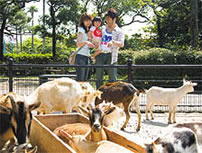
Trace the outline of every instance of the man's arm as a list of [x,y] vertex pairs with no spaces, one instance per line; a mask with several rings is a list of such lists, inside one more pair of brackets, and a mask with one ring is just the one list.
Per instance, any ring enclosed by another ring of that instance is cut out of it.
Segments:
[[124,47],[124,35],[121,31],[118,35],[118,40],[112,40],[112,41],[108,43],[108,47],[110,47],[114,46],[120,48],[120,47]]

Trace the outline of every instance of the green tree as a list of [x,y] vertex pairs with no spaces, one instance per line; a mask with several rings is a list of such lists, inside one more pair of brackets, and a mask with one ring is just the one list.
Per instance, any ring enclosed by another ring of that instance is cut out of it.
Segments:
[[[147,4],[152,1],[150,0],[126,0],[128,1],[122,0],[104,0],[100,1],[94,0],[74,1],[68,0],[63,0],[59,2],[55,0],[48,0],[47,2],[50,8],[50,15],[47,15],[41,19],[41,20],[45,18],[46,24],[47,25],[42,25],[35,27],[36,32],[40,33],[40,34],[43,38],[45,34],[47,36],[52,36],[52,46],[53,56],[57,55],[56,54],[56,40],[59,35],[65,35],[71,37],[71,36],[75,31],[79,22],[80,14],[90,9],[92,10],[92,5],[94,5],[95,6],[94,13],[102,17],[104,16],[104,12],[108,10],[108,8],[113,7],[119,12],[119,18],[118,23],[120,27],[126,26],[131,24],[135,22],[146,22],[150,19],[147,18],[148,9]],[[131,21],[126,21],[125,18],[126,16],[130,16]],[[136,19],[143,16],[144,20],[140,20]],[[48,34],[48,29],[52,29],[51,35],[49,32]]]
[[198,26],[200,22],[198,22],[198,0],[191,0],[190,3],[190,21],[191,37],[191,44],[192,48],[196,49],[198,46],[199,40],[198,42],[199,38],[198,40],[199,36],[199,30]]
[[27,9],[29,10],[27,11],[31,13],[32,21],[32,49],[33,51],[34,43],[34,35],[33,31],[34,23],[34,13],[39,11],[38,10],[35,6],[31,6]]
[[7,28],[7,22],[13,18],[17,12],[21,10],[21,9],[25,7],[25,3],[27,2],[31,2],[33,0],[26,0],[22,1],[14,0],[0,0],[0,60],[3,61],[3,46],[4,34],[9,34],[11,33],[9,28]]
[[169,48],[178,46],[182,48],[191,46],[194,48],[199,45],[199,40],[198,42],[199,34],[201,31],[199,28],[202,18],[199,18],[202,16],[202,12],[198,11],[198,6],[201,6],[202,1],[198,0],[197,1],[183,0],[184,1],[176,0],[171,1],[169,0],[157,0],[150,4],[151,8],[152,6],[153,11],[155,14],[154,20],[152,20],[156,23],[154,25],[153,32],[156,33],[157,38],[159,47],[167,47]]
[[[104,13],[105,12],[110,8],[115,8],[119,14],[119,17],[118,24],[120,27],[127,26],[131,24],[136,22],[143,23],[148,22],[150,19],[146,16],[148,16],[149,6],[148,4],[152,2],[151,0],[100,0],[102,1],[95,0],[90,1],[94,4],[95,8],[95,12],[96,12],[98,16],[103,17]],[[131,17],[127,20],[125,20],[126,16],[127,16]],[[137,19],[141,16],[142,20]]]
[[[78,4],[76,0],[59,0],[61,1],[55,0],[48,0],[48,2],[47,2],[50,7],[50,18],[47,18],[50,20],[46,21],[52,26],[52,49],[53,57],[57,56],[56,55],[56,29],[59,28],[57,29],[61,28],[62,24],[68,25],[69,21],[74,21],[77,16],[77,8]],[[64,30],[66,29],[65,27]]]
[[25,13],[24,9],[19,10],[10,20],[8,20],[7,24],[7,28],[11,29],[10,30],[10,34],[15,34],[16,36],[16,42],[17,52],[18,50],[18,35],[20,35],[20,50],[22,50],[22,34],[25,34],[26,33],[28,28],[28,24],[31,19],[31,18],[28,17],[26,11]]

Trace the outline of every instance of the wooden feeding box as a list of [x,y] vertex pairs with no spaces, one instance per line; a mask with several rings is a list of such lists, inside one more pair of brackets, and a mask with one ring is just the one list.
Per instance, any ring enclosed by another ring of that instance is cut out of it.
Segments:
[[[53,133],[54,129],[61,126],[65,124],[78,123],[87,123],[90,121],[84,116],[76,113],[72,113],[70,114],[59,114],[37,115],[33,117],[32,123],[30,137],[30,141],[33,146],[37,145],[39,153],[76,153],[69,145],[65,143],[57,136]],[[115,143],[119,144],[128,149],[136,153],[146,153],[143,147],[137,144],[123,136],[113,131],[112,131],[108,128],[104,128],[109,140]]]

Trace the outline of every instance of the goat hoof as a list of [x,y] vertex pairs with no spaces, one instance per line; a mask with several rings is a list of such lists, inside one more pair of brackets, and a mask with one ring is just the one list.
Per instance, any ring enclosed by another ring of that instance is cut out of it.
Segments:
[[137,127],[136,132],[139,132],[140,130],[140,128],[138,128]]
[[168,124],[172,124],[171,120],[170,122],[169,120]]
[[121,130],[124,131],[124,127],[122,127]]

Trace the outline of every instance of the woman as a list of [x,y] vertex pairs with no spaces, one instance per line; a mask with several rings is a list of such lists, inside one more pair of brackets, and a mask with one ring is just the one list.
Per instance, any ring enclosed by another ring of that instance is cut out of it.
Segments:
[[[83,13],[80,18],[80,23],[78,29],[77,40],[77,44],[76,44],[80,49],[78,53],[77,54],[76,59],[75,61],[76,65],[88,65],[90,62],[90,49],[88,48],[94,48],[95,46],[89,41],[88,40],[88,33],[91,26],[92,20],[92,19],[91,15],[87,14],[88,13]],[[77,76],[76,80],[79,81],[87,81],[88,79],[89,68],[76,68],[76,72]]]

